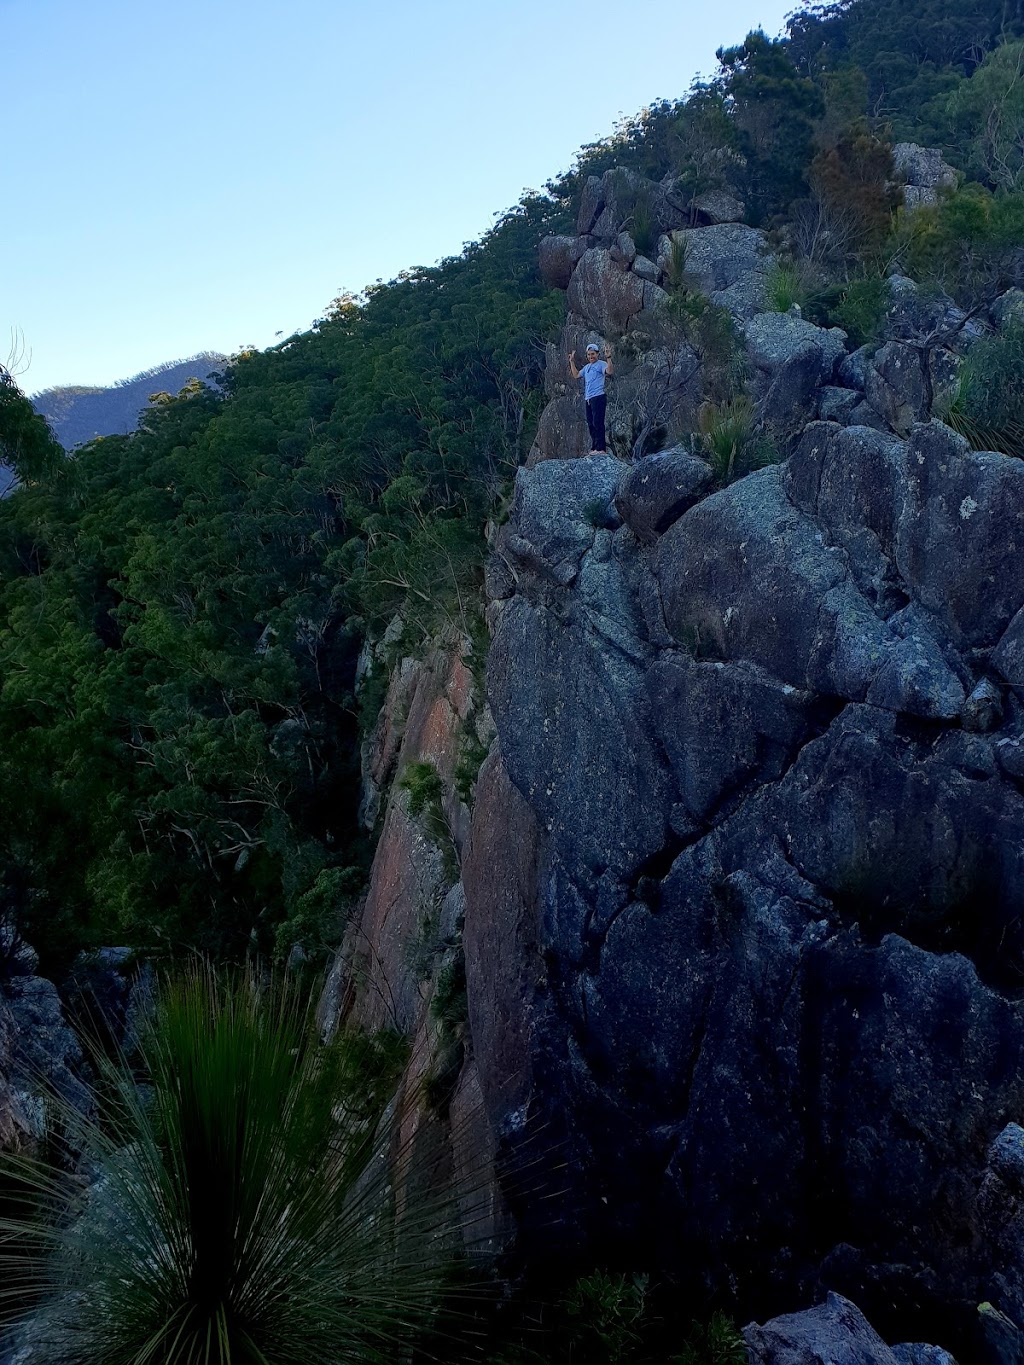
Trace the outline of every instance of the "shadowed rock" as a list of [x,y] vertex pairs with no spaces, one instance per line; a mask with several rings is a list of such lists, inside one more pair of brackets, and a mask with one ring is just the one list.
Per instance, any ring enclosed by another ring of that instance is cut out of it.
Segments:
[[630,469],[615,496],[615,505],[622,519],[644,543],[651,543],[699,499],[713,480],[712,471],[706,462],[680,447],[646,456]]

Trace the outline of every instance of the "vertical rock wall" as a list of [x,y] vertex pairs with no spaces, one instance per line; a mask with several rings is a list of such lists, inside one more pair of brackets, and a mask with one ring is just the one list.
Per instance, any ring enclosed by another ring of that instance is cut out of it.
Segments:
[[[930,416],[928,404],[970,340],[951,302],[922,301],[911,281],[893,280],[887,347],[848,354],[844,334],[765,310],[769,254],[764,236],[736,221],[701,225],[648,187],[664,235],[650,257],[629,237],[623,181],[607,178],[588,186],[578,237],[546,241],[541,263],[570,302],[565,334],[549,356],[549,403],[488,571],[489,699],[498,738],[478,780],[471,828],[459,838],[472,1086],[484,1102],[495,1147],[513,1170],[546,1140],[561,1183],[557,1225],[531,1223],[529,1198],[516,1204],[520,1241],[532,1255],[579,1246],[622,1262],[666,1266],[762,1317],[810,1302],[826,1288],[850,1294],[893,1337],[963,1334],[981,1301],[1024,1323],[1024,1164],[1011,1137],[1024,1117],[1024,731],[1024,464],[973,450]],[[687,440],[700,390],[681,377],[644,436],[644,366],[683,376],[688,358],[664,329],[664,305],[680,250],[691,281],[737,321],[758,419],[787,458],[723,488]],[[414,929],[417,898],[442,886],[417,864],[416,830],[393,793],[362,928],[387,966],[378,973],[405,1027],[423,1030],[425,989],[400,969],[397,943]],[[628,342],[610,402],[611,457],[585,457],[578,400],[566,382],[564,351],[592,337]],[[958,341],[943,353],[906,365],[916,310],[944,308]]]

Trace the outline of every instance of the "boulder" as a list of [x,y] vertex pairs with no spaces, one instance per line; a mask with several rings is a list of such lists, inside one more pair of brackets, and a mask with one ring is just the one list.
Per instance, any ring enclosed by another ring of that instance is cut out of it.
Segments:
[[743,222],[746,212],[746,208],[743,202],[726,190],[708,190],[693,199],[692,209],[701,225],[710,226]]
[[860,590],[875,604],[883,604],[894,580],[896,524],[903,501],[905,445],[892,436],[868,428],[852,426],[841,429],[817,422],[807,427],[785,471],[784,482],[791,500],[823,524],[825,539],[847,551],[852,574]]
[[700,498],[712,482],[713,474],[707,463],[680,446],[644,457],[628,471],[615,497],[615,504],[621,517],[642,542],[651,543]]
[[552,582],[567,584],[576,578],[583,555],[593,546],[596,529],[610,517],[621,472],[620,463],[608,456],[588,456],[579,460],[549,461],[517,472],[510,522],[501,543],[502,553],[516,564]]
[[897,177],[904,183],[904,202],[907,208],[930,206],[939,202],[941,190],[955,188],[958,182],[958,175],[955,169],[944,161],[940,150],[925,148],[916,144],[904,142],[896,144],[893,149],[894,166]]
[[758,407],[758,420],[773,430],[778,437],[796,433],[815,415],[818,403],[818,388],[822,375],[822,355],[818,347],[808,342],[804,342],[791,351],[770,377],[770,381]]
[[586,318],[601,334],[616,337],[622,336],[642,312],[655,309],[668,298],[665,291],[631,271],[607,249],[593,248],[583,254],[570,280],[567,295],[570,309]]
[[908,434],[914,423],[925,419],[928,415],[929,397],[920,351],[902,342],[892,341],[887,343],[878,350],[868,368],[865,389],[867,401],[893,430],[903,435]]
[[[686,274],[702,292],[710,295],[717,291],[727,289],[749,273],[766,274],[773,262],[764,232],[742,224],[725,224],[671,234],[684,249]],[[668,242],[662,244],[662,253],[668,255]]]
[[631,268],[634,274],[641,279],[657,285],[660,279],[660,272],[656,264],[645,256],[638,255],[633,259]]
[[892,1353],[899,1365],[957,1365],[955,1358],[942,1348],[922,1343],[902,1343],[892,1347]]
[[890,339],[909,338],[923,335],[938,335],[943,337],[946,344],[965,348],[987,331],[983,324],[958,307],[951,298],[940,291],[923,291],[912,279],[895,274],[887,280],[889,299],[886,309],[885,330]]
[[887,658],[872,680],[866,695],[869,704],[894,712],[921,717],[927,720],[951,721],[961,714],[965,705],[964,688],[955,673],[950,669],[937,642],[927,633],[917,631],[906,635],[890,652]]
[[891,432],[891,427],[881,415],[865,400],[855,405],[849,417],[848,425],[866,427],[887,433]]
[[1015,1195],[1024,1195],[1024,1130],[1017,1123],[1009,1123],[994,1141],[989,1152],[989,1166]]
[[676,197],[670,184],[652,181],[629,169],[619,167],[609,170],[599,177],[588,177],[583,190],[577,221],[577,235],[591,234],[602,241],[610,242],[624,229],[635,230],[638,218],[643,216],[650,230],[657,234],[684,226],[689,220],[689,209],[684,201]]
[[976,733],[988,733],[999,728],[1003,717],[1003,700],[999,689],[989,679],[981,679],[964,702],[961,713],[961,720],[965,730]]
[[822,388],[818,396],[818,414],[821,420],[846,425],[850,422],[853,412],[861,401],[862,395],[854,389],[827,386]]
[[644,306],[644,281],[630,272],[605,249],[593,248],[584,253],[573,275],[568,292],[568,304],[573,311],[584,316],[603,334],[617,336],[624,334],[630,321]]
[[748,356],[756,369],[773,374],[783,367],[795,353],[812,348],[818,357],[819,380],[826,381],[831,377],[838,361],[845,355],[846,334],[839,329],[821,329],[792,314],[769,312],[757,315],[744,326]]
[[764,1325],[750,1324],[743,1333],[750,1355],[750,1365],[898,1365],[898,1359],[855,1305],[837,1293],[829,1293],[825,1305],[775,1318]]
[[539,270],[542,278],[549,287],[565,290],[568,286],[573,269],[581,257],[591,244],[586,237],[554,236],[549,235],[541,239],[538,250],[539,258]]
[[637,246],[629,232],[623,230],[616,237],[610,248],[610,252],[617,263],[623,264],[627,268],[631,267],[637,255]]
[[673,636],[706,657],[754,663],[792,687],[861,700],[896,640],[875,615],[850,578],[844,554],[823,544],[816,523],[793,507],[784,494],[783,471],[777,466],[761,470],[704,500],[677,522],[659,541],[654,562],[664,604],[666,621]]
[[1017,612],[1024,606],[1024,578],[1019,571],[1020,546],[1024,545],[1024,463],[999,454],[971,451],[965,441],[939,422],[914,426],[905,459],[906,491],[898,525],[896,562],[909,594],[943,626],[955,646],[988,647],[997,645]]
[[528,462],[531,466],[543,461],[556,460],[572,460],[587,454],[590,446],[590,437],[586,422],[583,400],[580,394],[570,393],[553,398],[545,407],[540,418],[533,446]]
[[866,386],[870,361],[877,347],[866,345],[843,357],[840,362],[837,371],[837,379],[846,388],[859,390],[863,392]]
[[1001,330],[1009,324],[1024,320],[1024,290],[1015,287],[1008,290],[998,297],[990,307],[989,314],[993,326]]
[[1007,683],[1020,694],[1024,694],[1024,608],[1013,617],[998,644],[992,657],[992,664]]

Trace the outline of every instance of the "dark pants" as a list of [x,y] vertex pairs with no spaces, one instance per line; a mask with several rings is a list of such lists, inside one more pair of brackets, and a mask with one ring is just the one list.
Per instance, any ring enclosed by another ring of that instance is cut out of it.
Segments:
[[606,395],[602,394],[586,401],[586,418],[591,440],[591,451],[602,451],[606,449],[605,425]]

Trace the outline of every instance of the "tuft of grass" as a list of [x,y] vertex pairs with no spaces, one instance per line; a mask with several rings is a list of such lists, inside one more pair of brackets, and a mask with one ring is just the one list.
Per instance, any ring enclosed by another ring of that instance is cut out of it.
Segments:
[[779,262],[770,269],[766,278],[766,296],[770,310],[786,314],[795,306],[806,306],[808,292],[804,286],[800,273],[796,266]]
[[400,1215],[393,1197],[394,1166],[382,1158],[391,1138],[381,1121],[406,1054],[401,1040],[340,1037],[332,1046],[321,1045],[308,995],[244,971],[224,981],[201,963],[164,987],[140,1037],[138,1075],[121,1059],[97,1059],[105,1101],[102,1121],[85,1119],[55,1096],[53,1102],[95,1178],[88,1187],[60,1172],[9,1154],[0,1159],[0,1174],[14,1195],[0,1218],[0,1317],[9,1322],[37,1307],[33,1333],[54,1365],[276,1365],[390,1361],[407,1357],[435,1308],[447,1271],[448,1201],[428,1192],[430,1181],[406,1179]]
[[582,516],[584,521],[596,530],[604,529],[608,524],[610,508],[610,502],[608,498],[596,497],[587,501],[582,508]]
[[742,395],[718,404],[704,403],[698,413],[698,427],[704,449],[719,484],[724,486],[731,482],[736,472],[737,459],[751,435],[754,418],[753,402],[746,396]]
[[667,266],[667,277],[670,290],[679,290],[684,288],[686,280],[686,240],[674,232],[670,237],[670,248]]
[[1024,327],[1018,324],[998,336],[987,338],[977,343],[962,361],[951,389],[940,397],[935,406],[935,415],[966,439],[973,449],[999,452],[1017,458],[1024,457]]

